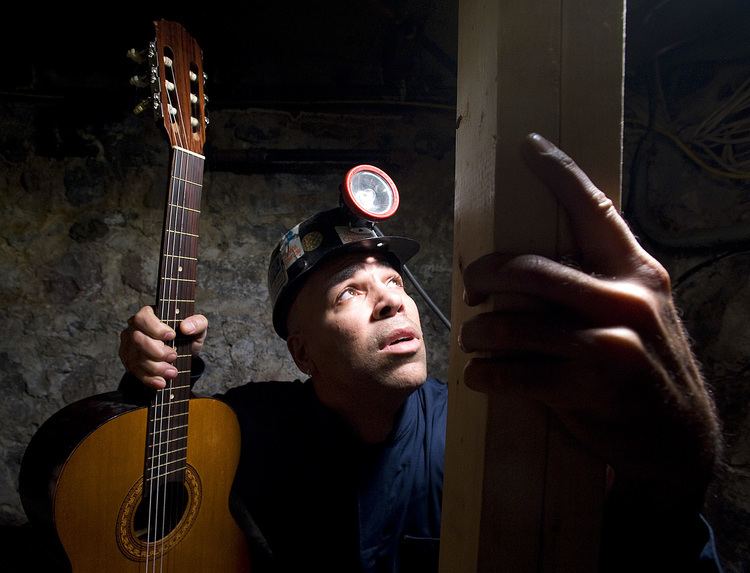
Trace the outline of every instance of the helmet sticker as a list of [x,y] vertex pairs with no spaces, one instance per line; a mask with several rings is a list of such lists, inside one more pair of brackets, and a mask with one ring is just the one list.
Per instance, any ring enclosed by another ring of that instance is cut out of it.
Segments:
[[269,267],[269,289],[272,301],[276,301],[281,290],[288,283],[288,276],[280,256],[274,256]]
[[313,251],[318,248],[321,244],[323,240],[323,236],[319,231],[314,231],[305,235],[302,239],[302,245],[305,252]]
[[303,256],[304,252],[302,246],[299,236],[299,226],[298,224],[286,233],[281,242],[280,249],[280,256],[283,261],[285,269],[287,269],[298,259]]
[[370,238],[375,238],[378,236],[373,229],[366,227],[355,227],[337,226],[335,229],[342,243],[347,244],[352,242]]

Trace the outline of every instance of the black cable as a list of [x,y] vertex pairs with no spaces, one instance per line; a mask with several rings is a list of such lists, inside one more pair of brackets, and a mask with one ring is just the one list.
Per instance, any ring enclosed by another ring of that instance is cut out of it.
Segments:
[[703,261],[684,271],[680,276],[673,280],[672,285],[672,291],[678,291],[686,281],[689,278],[705,268],[713,265],[726,258],[750,253],[750,250],[746,249],[740,249],[720,253],[717,255]]
[[[402,271],[426,303],[438,317],[441,321],[448,329],[450,332],[451,326],[450,322],[448,319],[440,310],[432,300],[412,273],[405,264],[402,264]],[[379,237],[383,237],[384,235],[377,226],[373,224],[373,228]]]
[[402,265],[403,274],[408,278],[425,302],[433,311],[448,329],[450,332],[451,326],[449,321],[432,300],[408,268],[404,265]]

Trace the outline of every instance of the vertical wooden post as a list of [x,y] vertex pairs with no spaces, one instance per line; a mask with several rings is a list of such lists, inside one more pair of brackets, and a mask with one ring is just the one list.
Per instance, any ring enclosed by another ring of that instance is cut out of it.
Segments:
[[455,326],[452,336],[447,451],[440,561],[440,573],[491,572],[593,572],[597,568],[601,504],[604,492],[604,467],[576,445],[543,406],[511,395],[483,395],[465,388],[461,375],[467,358],[456,345],[459,324],[471,313],[462,301],[461,273],[464,265],[487,252],[534,253],[556,257],[569,245],[565,218],[552,197],[521,162],[520,145],[527,132],[536,131],[555,142],[577,161],[595,183],[618,204],[621,178],[624,0],[459,0],[459,54],[452,322]]

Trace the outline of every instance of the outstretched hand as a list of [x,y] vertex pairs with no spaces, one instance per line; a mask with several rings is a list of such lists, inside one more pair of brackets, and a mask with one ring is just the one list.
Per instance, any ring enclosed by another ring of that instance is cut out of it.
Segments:
[[464,272],[465,300],[472,307],[492,296],[495,310],[469,319],[461,327],[460,344],[464,351],[490,353],[490,358],[472,358],[464,371],[467,386],[486,393],[498,390],[517,392],[548,405],[574,435],[614,468],[616,483],[649,487],[654,498],[685,503],[687,499],[700,503],[717,457],[719,429],[713,406],[673,302],[668,272],[641,247],[611,202],[568,156],[542,137],[532,133],[525,142],[524,155],[532,170],[550,189],[569,216],[574,239],[579,251],[575,267],[537,255],[510,256],[500,253],[489,254],[468,265]]
[[[178,370],[171,364],[177,359],[177,352],[168,343],[176,338],[176,334],[174,330],[159,320],[150,306],[144,306],[133,316],[128,319],[128,326],[121,332],[119,354],[121,361],[127,370],[148,386],[158,389],[166,387],[166,379],[177,378]],[[200,352],[206,339],[208,324],[206,317],[202,315],[193,315],[183,320],[180,324],[181,334],[192,337],[191,352],[194,356]]]

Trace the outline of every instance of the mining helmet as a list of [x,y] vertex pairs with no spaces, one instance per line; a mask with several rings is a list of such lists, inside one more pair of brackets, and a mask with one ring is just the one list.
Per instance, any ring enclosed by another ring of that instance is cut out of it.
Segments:
[[337,208],[317,213],[287,231],[273,250],[268,270],[268,288],[272,304],[274,329],[281,338],[287,339],[287,316],[290,308],[305,279],[316,266],[338,255],[353,252],[363,252],[382,253],[394,259],[399,267],[419,251],[419,243],[409,238],[394,236],[380,236],[372,222],[355,215],[343,205]]

